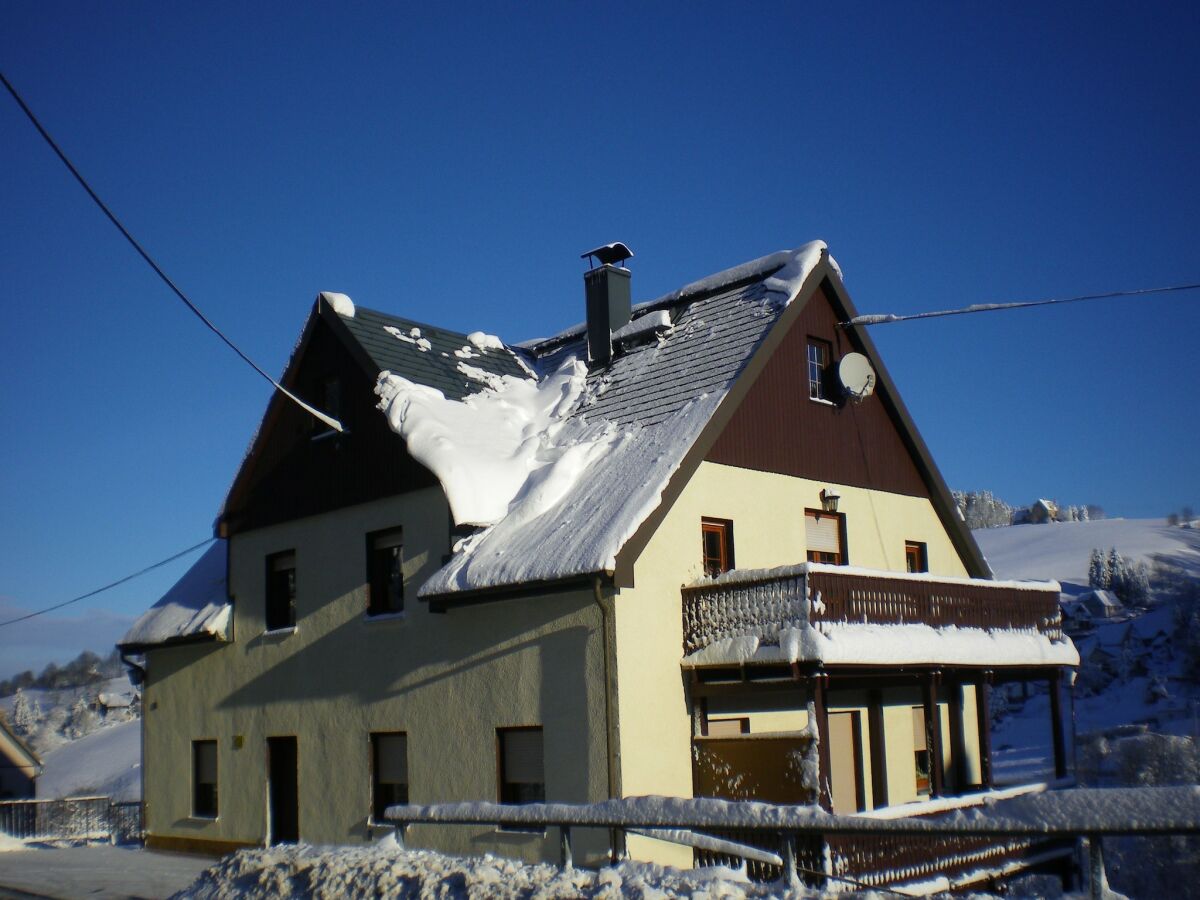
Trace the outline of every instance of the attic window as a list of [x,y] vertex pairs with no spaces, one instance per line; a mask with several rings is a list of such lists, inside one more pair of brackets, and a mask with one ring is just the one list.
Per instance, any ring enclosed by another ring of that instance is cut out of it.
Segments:
[[733,523],[729,520],[702,518],[702,548],[704,571],[710,577],[715,576],[734,568],[733,543]]
[[828,385],[828,372],[832,358],[832,348],[829,342],[815,338],[809,337],[807,348],[807,355],[810,399],[828,402],[832,402]]
[[923,542],[905,541],[906,569],[908,573],[923,573],[928,572],[928,566],[927,545]]
[[266,567],[266,599],[265,610],[266,630],[271,631],[295,627],[296,622],[295,608],[296,590],[295,552],[290,550],[268,556]]
[[368,615],[392,614],[402,612],[404,607],[403,560],[403,533],[401,528],[368,534]]

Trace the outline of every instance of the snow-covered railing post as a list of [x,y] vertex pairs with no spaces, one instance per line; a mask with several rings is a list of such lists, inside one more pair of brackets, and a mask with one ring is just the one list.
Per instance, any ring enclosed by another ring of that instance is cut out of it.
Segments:
[[573,857],[571,843],[571,830],[569,826],[565,825],[559,826],[560,836],[560,859],[561,867],[565,869],[569,869],[573,868]]
[[1102,900],[1110,895],[1103,859],[1102,841],[1100,835],[1092,834],[1086,838],[1089,854],[1089,896],[1095,900]]
[[796,835],[792,832],[780,832],[780,840],[783,864],[783,874],[790,887],[797,888],[800,883],[799,875],[797,870],[796,847]]

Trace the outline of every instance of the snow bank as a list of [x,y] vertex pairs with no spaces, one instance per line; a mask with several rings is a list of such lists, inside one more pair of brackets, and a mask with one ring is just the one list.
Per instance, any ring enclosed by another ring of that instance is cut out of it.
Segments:
[[528,864],[493,856],[459,858],[426,851],[400,851],[383,846],[367,848],[327,848],[283,846],[268,849],[241,851],[220,861],[176,897],[204,900],[233,897],[249,898],[304,897],[496,897],[500,898],[551,897],[589,898],[594,897],[664,898],[708,896],[714,898],[814,898],[822,895],[800,887],[752,883],[740,872],[724,868],[682,870],[645,863],[627,862],[597,870],[565,869],[545,864]]
[[[530,520],[557,502],[593,460],[611,446],[615,436],[611,429],[589,430],[578,425],[568,428],[567,416],[583,391],[587,372],[586,364],[574,358],[566,360],[556,373],[542,380],[490,376],[484,389],[459,401],[449,400],[438,390],[383,371],[375,388],[391,427],[405,439],[410,454],[436,474],[443,487],[456,523],[486,526],[508,517],[517,523]],[[472,377],[470,366],[458,365]]]
[[227,640],[231,609],[227,596],[226,579],[227,544],[225,540],[216,540],[168,592],[135,622],[118,644],[127,647],[144,647],[193,636],[210,635],[220,640]]
[[343,293],[331,292],[321,292],[318,298],[329,304],[337,314],[345,318],[354,318],[356,310],[354,304],[349,296]]
[[685,657],[682,664],[690,666],[816,661],[832,664],[851,664],[892,665],[934,663],[953,665],[1051,665],[1078,666],[1079,656],[1070,640],[1054,641],[1035,631],[1002,630],[993,632],[977,628],[937,627],[921,624],[860,624],[822,623],[782,629],[777,642],[768,643],[756,635],[744,635],[722,639]]

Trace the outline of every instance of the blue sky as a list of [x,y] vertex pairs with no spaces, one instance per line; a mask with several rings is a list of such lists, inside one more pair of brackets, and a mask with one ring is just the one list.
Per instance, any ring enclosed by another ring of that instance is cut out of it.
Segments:
[[[66,4],[7,2],[0,14],[0,65],[100,193],[185,290],[268,371],[280,372],[318,290],[346,291],[360,304],[465,331],[483,329],[513,341],[552,332],[583,318],[580,251],[615,238],[632,245],[635,297],[646,300],[710,272],[818,237],[828,240],[861,312],[898,312],[1199,281],[1200,9],[1193,4],[990,4],[411,4]],[[76,596],[205,538],[268,399],[268,386],[198,325],[95,209],[6,96],[0,96],[0,256],[7,324],[0,332],[0,510],[0,618]],[[872,334],[950,485],[992,491],[1016,504],[1046,495],[1132,517],[1161,516],[1185,503],[1200,508],[1195,350],[1200,328],[1200,292],[877,327]],[[0,675],[108,644],[181,573],[178,566],[51,616],[0,629]]]

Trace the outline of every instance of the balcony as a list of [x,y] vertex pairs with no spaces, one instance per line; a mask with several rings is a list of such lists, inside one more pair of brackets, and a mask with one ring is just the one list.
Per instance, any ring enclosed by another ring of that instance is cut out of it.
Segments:
[[682,589],[685,665],[767,662],[805,662],[887,664],[920,663],[1012,665],[1077,665],[1078,659],[1071,643],[1063,638],[1057,582],[1003,582],[878,571],[811,563],[768,570],[733,571]]

